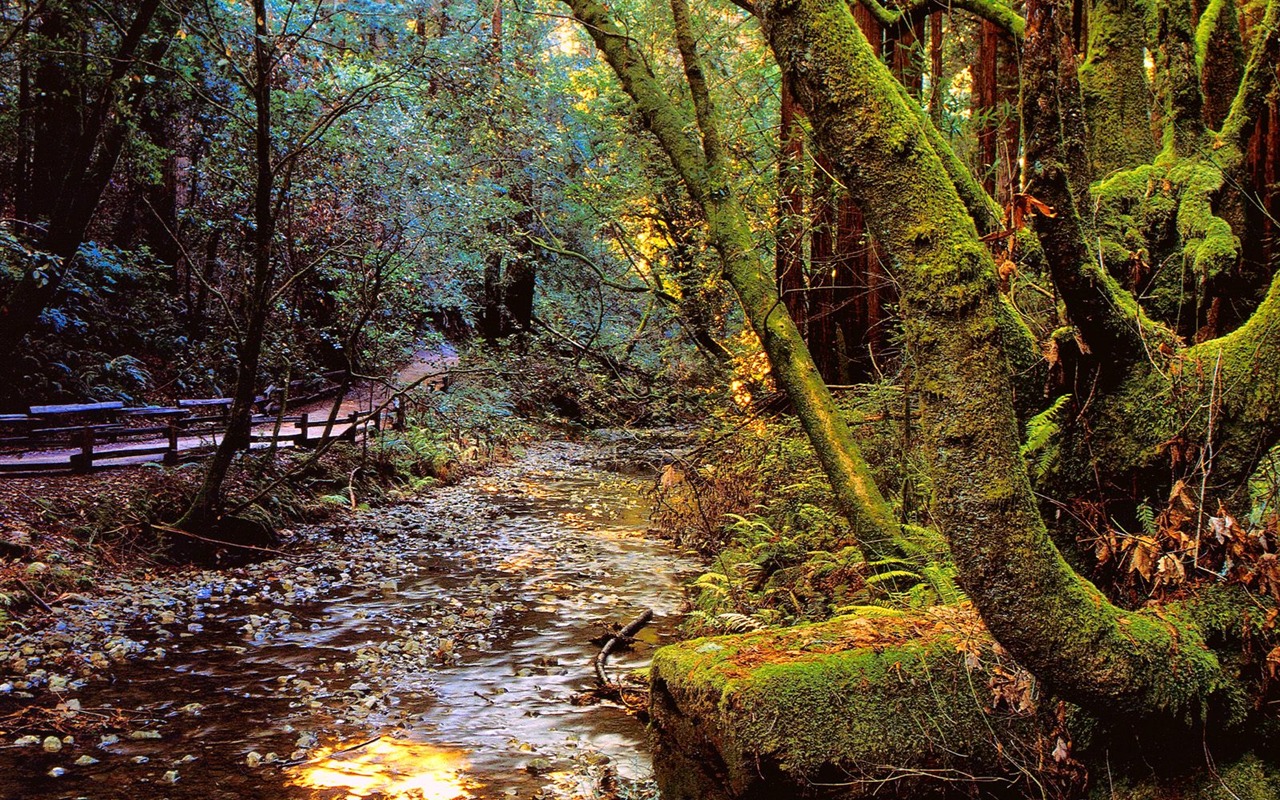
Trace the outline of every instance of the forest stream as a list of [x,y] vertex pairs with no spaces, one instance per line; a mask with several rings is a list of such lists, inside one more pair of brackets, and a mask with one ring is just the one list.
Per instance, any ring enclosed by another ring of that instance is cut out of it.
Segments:
[[[646,782],[653,768],[643,724],[618,704],[574,702],[595,683],[590,662],[602,635],[651,608],[655,616],[631,650],[614,654],[608,665],[613,679],[647,663],[653,647],[672,639],[695,561],[647,535],[651,476],[637,476],[646,454],[608,445],[553,442],[537,445],[512,463],[400,505],[360,511],[339,524],[294,530],[297,554],[223,571],[190,570],[149,580],[104,578],[106,595],[59,608],[53,629],[9,638],[27,660],[25,680],[0,686],[6,712],[22,689],[43,684],[64,698],[60,708],[74,736],[0,743],[0,798],[417,798],[570,796],[602,781]],[[101,680],[87,680],[65,666],[86,659]]]

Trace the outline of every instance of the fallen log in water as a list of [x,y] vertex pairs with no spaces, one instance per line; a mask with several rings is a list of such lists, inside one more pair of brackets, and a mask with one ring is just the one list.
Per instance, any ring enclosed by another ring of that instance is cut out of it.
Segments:
[[600,651],[592,660],[598,682],[603,687],[611,686],[605,668],[608,657],[617,645],[632,637],[652,619],[653,613],[651,609],[645,609],[642,613],[606,641]]

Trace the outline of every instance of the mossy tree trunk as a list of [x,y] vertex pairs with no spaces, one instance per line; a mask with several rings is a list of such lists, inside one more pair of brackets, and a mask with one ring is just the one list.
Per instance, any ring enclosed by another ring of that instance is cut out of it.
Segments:
[[1151,90],[1144,59],[1154,12],[1149,0],[1097,0],[1090,7],[1087,57],[1080,70],[1080,81],[1083,88],[1088,119],[1090,168],[1094,177],[1101,178],[1115,171],[1127,169],[1149,162],[1156,150],[1150,124]]
[[[1186,349],[1167,326],[1146,316],[1135,299],[1110,277],[1090,243],[1095,238],[1080,220],[1068,184],[1072,108],[1079,98],[1069,70],[1054,72],[1054,65],[1071,62],[1068,43],[1046,63],[1026,63],[1023,110],[1031,192],[1054,208],[1055,214],[1033,220],[1067,312],[1103,381],[1088,405],[1087,416],[1072,425],[1064,443],[1068,453],[1051,493],[1062,498],[1088,490],[1096,501],[1123,496],[1162,504],[1172,482],[1185,475],[1188,459],[1173,454],[1180,450],[1213,454],[1200,468],[1213,472],[1208,485],[1222,501],[1241,489],[1258,460],[1280,439],[1279,402],[1272,387],[1277,379],[1277,289],[1272,278],[1268,296],[1243,327]],[[1118,195],[1134,201],[1156,181],[1179,181],[1176,220],[1188,271],[1202,285],[1235,268],[1241,250],[1231,224],[1215,214],[1215,204],[1229,177],[1243,167],[1245,141],[1273,83],[1280,49],[1280,7],[1272,0],[1254,34],[1254,46],[1220,131],[1205,130],[1197,98],[1201,90],[1197,75],[1186,75],[1186,26],[1175,19],[1186,8],[1175,1],[1162,10],[1171,37],[1165,61],[1181,64],[1180,88],[1168,88],[1166,149],[1155,162],[1095,185],[1082,201],[1089,204]],[[1133,486],[1144,487],[1147,497],[1133,498]]]
[[[1197,716],[1221,681],[1219,664],[1193,626],[1182,620],[1121,611],[1069,568],[1047,534],[1022,463],[1007,360],[997,319],[998,300],[994,264],[921,124],[919,113],[905,102],[898,85],[858,31],[846,6],[834,0],[777,0],[757,6],[765,33],[784,72],[813,123],[815,140],[831,158],[834,169],[866,211],[870,228],[896,263],[906,329],[924,405],[922,422],[932,451],[935,516],[948,538],[965,587],[992,633],[1017,659],[1061,695],[1104,714]],[[1051,59],[1059,41],[1054,8],[1032,3],[1028,24],[1028,48],[1046,48]]]

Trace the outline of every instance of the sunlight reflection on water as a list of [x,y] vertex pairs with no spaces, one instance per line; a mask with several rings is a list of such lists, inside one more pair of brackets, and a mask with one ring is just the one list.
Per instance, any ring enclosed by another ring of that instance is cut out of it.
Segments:
[[478,788],[478,784],[463,775],[468,764],[463,751],[384,737],[365,745],[345,750],[341,748],[290,770],[290,784],[305,788],[347,790],[347,798],[362,798],[374,796],[396,800],[460,800],[474,797],[470,790]]

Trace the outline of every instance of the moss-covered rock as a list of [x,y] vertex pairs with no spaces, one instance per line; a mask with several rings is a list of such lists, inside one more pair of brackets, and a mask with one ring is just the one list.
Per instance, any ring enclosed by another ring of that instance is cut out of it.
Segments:
[[1280,771],[1274,763],[1265,761],[1251,752],[1233,762],[1222,766],[1215,770],[1199,770],[1195,773],[1159,780],[1148,778],[1139,780],[1097,781],[1090,796],[1094,800],[1208,800],[1273,800],[1280,795]]
[[[717,777],[730,797],[780,797],[788,793],[848,797],[925,796],[954,789],[957,777],[1009,787],[1020,779],[1019,764],[1041,761],[1060,745],[1058,756],[1067,761],[1071,740],[1053,716],[1037,712],[1034,682],[995,644],[967,605],[906,614],[875,608],[875,614],[848,615],[819,624],[733,636],[699,639],[659,650],[653,661],[651,711],[656,729],[670,746]],[[703,789],[691,789],[685,770],[670,770],[663,797],[701,797]]]

